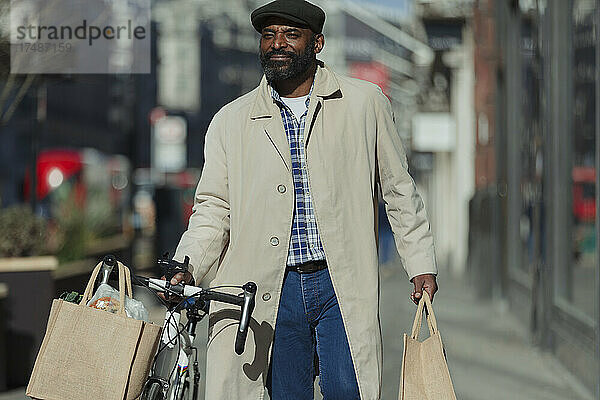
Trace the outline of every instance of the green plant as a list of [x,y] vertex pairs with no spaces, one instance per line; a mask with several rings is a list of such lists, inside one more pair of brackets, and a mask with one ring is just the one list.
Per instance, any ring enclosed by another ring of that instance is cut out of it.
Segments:
[[24,205],[7,207],[0,210],[0,257],[20,257],[38,255],[44,253],[46,250],[47,228],[46,221],[42,218],[34,214],[28,206]]
[[54,251],[60,263],[63,263],[83,258],[85,254],[86,247],[92,237],[92,234],[87,223],[85,213],[75,194],[69,185],[63,185],[56,190],[55,194],[55,201],[52,212],[54,217],[52,226],[56,240]]

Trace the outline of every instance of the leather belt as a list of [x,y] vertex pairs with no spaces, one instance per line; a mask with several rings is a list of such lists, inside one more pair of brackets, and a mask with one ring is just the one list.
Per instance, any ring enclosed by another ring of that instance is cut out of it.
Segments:
[[302,274],[306,273],[310,273],[322,270],[327,268],[327,264],[325,260],[319,260],[315,261],[312,261],[297,265],[293,266],[287,266],[286,270],[296,272]]

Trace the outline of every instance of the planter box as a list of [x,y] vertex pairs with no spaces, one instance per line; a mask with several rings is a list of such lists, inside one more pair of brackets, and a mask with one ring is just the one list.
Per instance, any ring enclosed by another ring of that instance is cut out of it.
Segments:
[[5,340],[6,345],[5,350],[7,364],[6,379],[6,386],[9,388],[25,386],[28,381],[39,347],[43,338],[52,301],[54,297],[54,286],[52,273],[57,267],[58,263],[55,257],[0,258],[0,283],[4,283],[8,288],[8,295],[3,301],[4,308]]
[[121,261],[128,262],[131,255],[131,236],[121,234],[97,240],[90,244],[86,250],[87,258],[58,266],[57,258],[50,256],[42,257],[0,258],[0,285],[5,284],[8,295],[0,303],[0,391],[27,385],[35,359],[44,336],[49,313],[53,299],[66,291],[83,291],[93,268],[105,254],[114,254]]
[[132,237],[124,234],[119,234],[109,237],[95,240],[87,246],[85,258],[61,264],[52,274],[54,281],[54,297],[57,298],[63,293],[73,291],[83,292],[91,274],[92,270],[103,257],[108,254],[112,254],[120,261],[130,267],[134,267],[130,265],[131,255],[131,249]]

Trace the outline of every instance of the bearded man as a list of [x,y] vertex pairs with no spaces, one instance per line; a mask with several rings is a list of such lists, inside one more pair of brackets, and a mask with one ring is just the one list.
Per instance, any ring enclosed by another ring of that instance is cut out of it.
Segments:
[[[390,102],[376,85],[336,74],[315,57],[323,48],[325,14],[320,8],[303,0],[276,0],[253,11],[250,22],[260,34],[260,59],[265,75],[257,88],[223,107],[214,117],[206,133],[204,167],[195,195],[195,203],[187,231],[183,234],[174,258],[180,261],[188,254],[197,283],[210,278],[210,286],[257,282],[257,300],[245,353],[238,357],[233,351],[239,310],[218,303],[210,306],[206,399],[263,399],[267,391],[273,400],[313,400],[314,379],[317,372],[325,400],[379,399],[381,394],[382,346],[379,313],[379,282],[377,252],[377,208],[380,189],[404,268],[414,287],[411,297],[416,303],[425,289],[432,298],[437,290],[435,257],[432,236],[423,203],[408,170],[405,152],[395,127]],[[181,273],[172,279],[174,284],[192,277]]]

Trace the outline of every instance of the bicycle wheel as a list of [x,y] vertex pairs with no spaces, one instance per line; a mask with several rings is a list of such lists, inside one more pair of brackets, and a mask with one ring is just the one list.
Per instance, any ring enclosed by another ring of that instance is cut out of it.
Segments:
[[157,380],[149,380],[146,384],[143,392],[141,398],[143,400],[166,400],[166,395],[163,384]]

